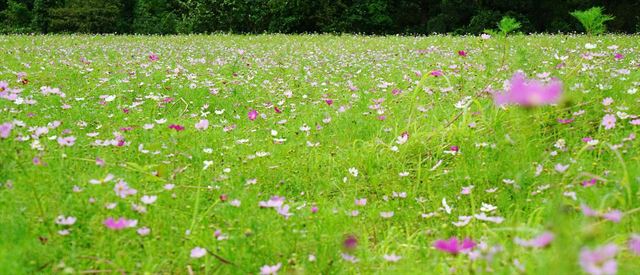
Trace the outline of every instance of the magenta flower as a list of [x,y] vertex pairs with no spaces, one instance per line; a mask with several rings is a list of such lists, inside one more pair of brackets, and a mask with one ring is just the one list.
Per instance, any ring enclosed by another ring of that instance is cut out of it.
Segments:
[[469,251],[475,247],[477,243],[468,238],[463,239],[465,240],[459,241],[456,237],[452,237],[448,240],[438,240],[434,242],[433,247],[441,251],[449,253],[455,255]]
[[7,123],[0,124],[0,138],[6,139],[10,134],[10,133],[13,128],[13,124],[10,122],[5,122]]
[[138,221],[134,220],[128,220],[122,217],[118,219],[117,220],[111,217],[108,217],[103,223],[106,227],[112,230],[121,230],[125,228],[131,227],[135,227]]
[[519,245],[525,247],[542,248],[547,246],[553,241],[554,237],[555,237],[553,233],[549,232],[544,232],[544,233],[532,239],[528,240],[524,240],[519,238],[515,238],[514,242]]
[[498,93],[494,94],[494,102],[500,106],[510,104],[520,105],[529,107],[534,106],[553,104],[559,101],[562,93],[562,82],[558,80],[553,80],[546,84],[540,81],[527,79],[523,73],[518,72],[514,74],[510,82],[510,89],[504,93]]
[[185,127],[177,124],[172,124],[168,126],[168,128],[173,129],[177,131],[181,131],[185,129]]
[[257,118],[258,114],[258,112],[256,110],[252,109],[248,112],[248,116],[249,120],[253,121]]
[[628,243],[628,246],[631,252],[632,252],[638,256],[640,256],[640,235],[637,235],[633,234]]
[[333,104],[333,100],[331,99],[325,99],[325,103],[330,106]]
[[615,59],[618,60],[623,59],[624,57],[622,54],[618,53],[617,52],[614,56]]
[[461,51],[458,51],[458,55],[464,57],[468,56],[467,55],[467,52],[463,50],[459,50]]
[[581,252],[579,261],[580,265],[586,273],[596,275],[617,274],[617,264],[614,258],[618,252],[618,247],[614,244],[607,244],[609,245],[602,246],[592,250],[586,249],[588,248],[583,248]]
[[152,52],[153,53],[150,53],[148,57],[150,61],[154,62],[159,60],[159,56],[156,54]]
[[430,72],[430,75],[436,77],[442,76],[444,75],[442,71],[443,70],[434,70]]
[[348,250],[352,250],[356,248],[358,244],[358,242],[357,238],[353,235],[347,235],[344,240],[343,243],[343,247]]

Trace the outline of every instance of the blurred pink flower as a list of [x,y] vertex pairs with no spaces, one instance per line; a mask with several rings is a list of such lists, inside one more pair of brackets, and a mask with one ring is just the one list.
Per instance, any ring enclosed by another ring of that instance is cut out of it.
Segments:
[[433,247],[441,251],[449,253],[455,255],[469,251],[476,246],[475,242],[468,238],[463,239],[465,240],[459,241],[456,237],[452,237],[448,240],[438,240],[434,242]]
[[3,139],[7,138],[10,134],[10,133],[13,128],[13,124],[10,122],[5,122],[7,123],[0,124],[0,138],[4,138]]
[[117,220],[111,217],[108,217],[103,223],[106,227],[112,230],[120,230],[129,227],[133,227],[137,224],[137,220],[128,220],[122,217],[118,219]]
[[208,129],[209,125],[209,121],[206,119],[202,119],[197,123],[195,124],[195,128],[199,130],[204,130]]
[[248,116],[249,120],[253,121],[257,118],[258,114],[258,112],[256,110],[252,109],[248,112]]
[[76,140],[77,139],[73,136],[70,136],[66,137],[58,137],[57,142],[62,146],[69,146],[69,147],[74,145]]
[[262,266],[260,270],[260,274],[263,275],[274,275],[278,272],[282,265],[283,264],[279,263],[277,264],[272,266],[266,265]]
[[191,250],[190,255],[191,258],[200,258],[206,255],[207,254],[207,250],[203,248],[199,247],[196,247]]
[[633,234],[628,243],[628,246],[631,252],[632,252],[638,256],[640,256],[640,235],[637,235]]
[[494,102],[499,106],[511,104],[526,106],[536,106],[552,104],[559,101],[562,93],[562,81],[552,79],[548,84],[535,80],[527,79],[523,73],[519,72],[514,74],[510,82],[510,87],[506,92],[494,94]]
[[580,257],[579,261],[580,265],[586,273],[594,275],[598,275],[617,274],[617,264],[614,258],[618,252],[618,247],[614,244],[609,244],[604,246],[599,247],[592,250],[585,248],[582,249],[580,253]]
[[553,233],[549,232],[544,232],[544,233],[532,239],[528,240],[524,240],[519,238],[515,238],[514,242],[519,245],[525,247],[541,248],[547,246],[553,241],[554,237],[555,237]]
[[159,56],[156,54],[152,52],[152,53],[149,54],[148,59],[153,62],[154,62],[159,60]]

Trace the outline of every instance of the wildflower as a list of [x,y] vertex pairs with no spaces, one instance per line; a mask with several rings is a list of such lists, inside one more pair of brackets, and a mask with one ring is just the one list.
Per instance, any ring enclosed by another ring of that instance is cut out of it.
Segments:
[[195,124],[195,128],[199,130],[204,130],[208,129],[209,125],[209,121],[206,119],[202,119],[197,123]]
[[141,236],[145,236],[149,234],[150,233],[150,229],[147,227],[142,227],[136,230],[137,234],[139,234]]
[[185,129],[185,127],[177,124],[172,124],[168,126],[168,128],[173,129],[177,131],[181,131]]
[[355,263],[359,262],[359,259],[358,259],[354,256],[347,253],[342,253],[341,256],[343,259],[344,260],[348,262]]
[[10,122],[5,122],[7,123],[0,124],[0,138],[4,139],[8,137],[9,136],[11,131],[13,128],[13,124]]
[[625,56],[619,53],[616,53],[614,56],[615,59],[618,60],[625,58],[623,57]]
[[637,235],[633,234],[628,243],[629,250],[638,256],[640,256],[640,235]]
[[383,257],[386,261],[390,262],[394,262],[394,263],[399,261],[402,257],[394,254],[389,254],[391,255],[384,254]]
[[262,208],[277,208],[282,206],[284,202],[285,198],[283,197],[276,196],[272,196],[268,201],[261,201],[259,202],[259,206]]
[[580,257],[579,261],[580,265],[586,273],[595,275],[598,274],[598,275],[615,274],[617,273],[617,264],[614,258],[618,252],[618,247],[614,244],[607,244],[609,245],[602,246],[592,250],[585,248],[584,247],[580,253]]
[[118,219],[117,220],[111,217],[108,217],[103,223],[106,227],[112,230],[119,230],[130,227],[135,227],[137,224],[137,220],[128,220],[122,217]]
[[359,172],[357,168],[353,167],[352,167],[348,169],[349,173],[353,175],[354,177],[358,177]]
[[496,93],[494,96],[494,101],[498,106],[512,104],[520,105],[529,107],[533,106],[546,105],[555,103],[559,100],[562,93],[562,83],[558,80],[553,80],[549,83],[545,84],[539,81],[526,79],[525,75],[519,72],[514,74],[510,82],[510,89],[504,93]]
[[347,235],[344,240],[343,243],[343,247],[348,250],[352,250],[356,248],[358,244],[358,242],[357,238],[353,235]]
[[149,54],[148,59],[153,62],[154,62],[159,60],[159,56],[156,54],[152,52],[152,53]]
[[605,127],[605,130],[607,130],[611,129],[615,127],[616,120],[616,116],[612,114],[608,114],[603,117],[601,125]]
[[463,239],[465,240],[459,241],[456,237],[452,237],[448,240],[438,240],[434,242],[433,247],[441,251],[449,253],[455,255],[469,251],[475,247],[477,244],[468,238]]
[[524,240],[516,237],[514,241],[517,244],[521,246],[526,247],[540,248],[548,246],[553,240],[555,236],[554,235],[553,233],[549,232],[545,232],[540,235],[530,240]]
[[434,70],[430,72],[430,75],[435,77],[439,77],[444,75],[442,71],[443,70]]
[[256,110],[252,109],[248,112],[248,116],[249,120],[253,121],[257,118],[258,114],[258,112]]
[[388,211],[390,212],[380,212],[380,216],[385,219],[390,218],[394,216],[394,212],[392,211]]
[[121,180],[116,183],[114,190],[118,196],[122,198],[126,198],[127,196],[136,194],[137,192],[138,191],[128,186],[128,184],[122,180]]
[[463,50],[461,50],[457,52],[459,56],[463,57],[467,57],[467,52]]
[[73,216],[66,217],[62,215],[61,215],[57,217],[55,223],[59,225],[73,225],[76,221],[77,220],[76,217],[71,217]]
[[365,206],[367,203],[367,199],[365,198],[359,198],[361,199],[356,199],[355,201],[355,205],[358,206]]
[[260,274],[263,275],[274,275],[278,272],[282,265],[283,264],[279,263],[277,264],[272,266],[266,265],[262,266],[260,270]]
[[191,258],[200,258],[206,255],[207,254],[207,250],[203,248],[199,247],[196,247],[191,250],[190,255]]
[[67,146],[69,147],[74,145],[76,140],[77,139],[73,136],[68,136],[70,137],[58,137],[57,142],[62,146]]
[[554,168],[558,173],[562,173],[566,172],[569,167],[569,165],[564,165],[560,163],[556,164]]
[[157,196],[152,196],[144,195],[141,199],[141,201],[145,204],[152,204],[157,200]]

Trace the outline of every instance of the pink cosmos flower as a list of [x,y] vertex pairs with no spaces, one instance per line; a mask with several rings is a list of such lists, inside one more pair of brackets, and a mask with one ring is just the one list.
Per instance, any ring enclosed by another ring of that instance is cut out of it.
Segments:
[[191,250],[190,255],[191,258],[200,258],[206,255],[207,254],[207,250],[203,248],[199,247],[196,247]]
[[153,53],[150,53],[148,57],[150,61],[154,62],[159,60],[159,56],[156,54],[152,52]]
[[593,179],[587,180],[582,182],[581,185],[584,187],[588,187],[593,186],[597,184],[597,180],[595,178],[591,178]]
[[262,266],[260,270],[260,274],[263,275],[274,275],[278,272],[282,265],[283,264],[279,263],[277,264],[272,266],[266,265]]
[[562,93],[562,82],[558,80],[552,80],[548,84],[535,80],[527,79],[523,73],[519,72],[514,74],[510,82],[510,89],[504,93],[498,93],[494,94],[494,102],[500,106],[509,104],[513,104],[531,107],[532,106],[536,106],[552,104],[559,101]]
[[439,77],[444,75],[442,71],[443,70],[434,70],[430,72],[430,75],[435,77]]
[[283,197],[277,196],[273,196],[267,201],[261,201],[259,202],[259,206],[262,208],[276,208],[280,207],[284,204],[285,198]]
[[633,234],[628,243],[629,250],[638,256],[640,256],[640,235],[637,235]]
[[103,223],[106,227],[112,230],[121,230],[125,228],[132,227],[136,227],[134,226],[138,224],[136,220],[128,220],[122,217],[118,219],[117,220],[111,217],[108,217]]
[[544,232],[544,233],[530,240],[524,240],[519,238],[515,238],[514,241],[517,244],[521,246],[526,247],[540,248],[548,246],[553,240],[555,236],[554,235],[553,233],[549,232]]
[[248,112],[248,116],[249,120],[253,121],[257,118],[258,114],[258,112],[256,110],[252,109]]
[[459,50],[461,51],[458,51],[458,55],[463,57],[467,57],[467,52],[463,50]]
[[181,131],[185,129],[185,127],[177,124],[172,124],[168,126],[168,128],[173,129],[177,131]]
[[204,130],[208,129],[209,125],[209,121],[206,119],[202,119],[197,123],[195,124],[195,128],[199,130]]
[[5,139],[9,136],[11,131],[13,128],[13,124],[10,122],[5,122],[7,123],[0,124],[0,138]]
[[58,137],[57,141],[61,146],[65,146],[69,147],[74,145],[76,140],[77,139],[73,136],[70,136],[66,137]]
[[116,183],[114,190],[116,194],[117,195],[122,198],[126,198],[127,196],[136,194],[138,191],[134,189],[128,186],[128,185],[125,181],[121,180]]
[[399,261],[402,257],[394,254],[389,254],[391,255],[386,254],[382,257],[388,262],[392,262],[394,263]]
[[459,241],[456,237],[452,237],[448,240],[438,240],[434,242],[433,247],[441,251],[449,253],[455,255],[469,251],[475,247],[477,243],[468,238],[463,239],[465,240]]
[[616,116],[612,114],[608,114],[603,117],[601,125],[605,127],[605,130],[607,130],[611,129],[615,127],[616,120]]
[[333,104],[333,100],[331,99],[325,99],[325,103],[330,106]]
[[614,56],[615,59],[618,60],[623,59],[624,57],[622,54],[618,53],[617,52]]
[[599,247],[592,250],[585,248],[581,249],[580,257],[579,261],[580,265],[586,273],[594,275],[600,275],[617,274],[617,264],[615,260],[615,257],[618,252],[618,247],[614,244],[609,244],[604,246]]
[[343,243],[343,247],[348,250],[352,250],[356,248],[358,244],[358,242],[357,238],[353,235],[347,235],[344,240]]

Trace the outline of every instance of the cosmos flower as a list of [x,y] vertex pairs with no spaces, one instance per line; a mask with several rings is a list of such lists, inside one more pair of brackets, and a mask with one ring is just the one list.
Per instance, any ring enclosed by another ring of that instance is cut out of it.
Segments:
[[190,252],[190,257],[193,258],[199,258],[203,257],[207,254],[207,250],[204,248],[198,247],[194,247]]
[[629,250],[635,254],[635,255],[640,256],[640,235],[633,234],[628,243]]
[[599,247],[592,250],[585,248],[581,249],[579,263],[582,268],[586,273],[594,275],[598,275],[617,274],[617,263],[614,258],[618,252],[618,247],[614,244],[610,244]]
[[195,128],[199,130],[204,130],[208,129],[209,125],[209,121],[206,119],[202,119],[197,123],[195,124]]
[[258,112],[256,110],[252,109],[248,112],[248,116],[249,120],[253,121],[256,120],[257,116],[258,116]]
[[108,217],[103,223],[106,227],[112,230],[121,230],[125,228],[131,227],[135,227],[137,225],[137,221],[135,220],[128,220],[122,217],[118,219],[117,220],[111,217]]
[[527,79],[523,73],[518,72],[514,74],[510,81],[510,87],[505,93],[494,93],[494,103],[499,106],[512,104],[530,107],[553,104],[559,101],[562,93],[562,83],[558,80],[552,80],[548,84],[535,80]]
[[467,52],[463,50],[461,50],[457,52],[459,56],[463,57],[467,57]]
[[65,146],[69,147],[74,145],[76,140],[77,139],[73,136],[70,136],[66,137],[58,137],[57,141],[61,146]]
[[608,114],[603,117],[601,125],[605,127],[605,130],[609,130],[614,128],[616,123],[616,116],[612,114]]
[[66,217],[62,215],[61,215],[57,217],[55,223],[61,225],[73,225],[76,221],[77,220],[76,217],[71,217],[73,216]]
[[186,128],[185,127],[177,124],[172,124],[168,126],[168,128],[173,129],[177,131],[182,131]]
[[394,262],[394,263],[399,261],[402,257],[395,254],[386,254],[382,257],[388,262]]
[[157,61],[159,60],[159,56],[156,54],[152,52],[148,55],[148,59],[153,62]]
[[434,242],[433,247],[441,251],[455,255],[469,251],[475,247],[476,243],[470,239],[466,238],[460,242],[456,237],[452,237],[448,240],[438,240]]
[[10,122],[5,122],[7,123],[0,124],[0,138],[5,139],[9,136],[11,131],[13,128],[13,124]]
[[525,247],[542,248],[547,246],[553,241],[554,237],[555,237],[553,233],[549,232],[545,232],[540,235],[532,239],[528,240],[524,240],[516,237],[514,240],[515,243],[521,246]]
[[114,188],[115,194],[122,198],[126,198],[128,196],[133,195],[137,193],[137,190],[134,189],[128,186],[128,184],[122,180],[120,180],[115,184]]
[[279,263],[277,264],[272,266],[266,265],[262,266],[260,270],[260,275],[275,275],[280,269],[282,265],[283,264]]

